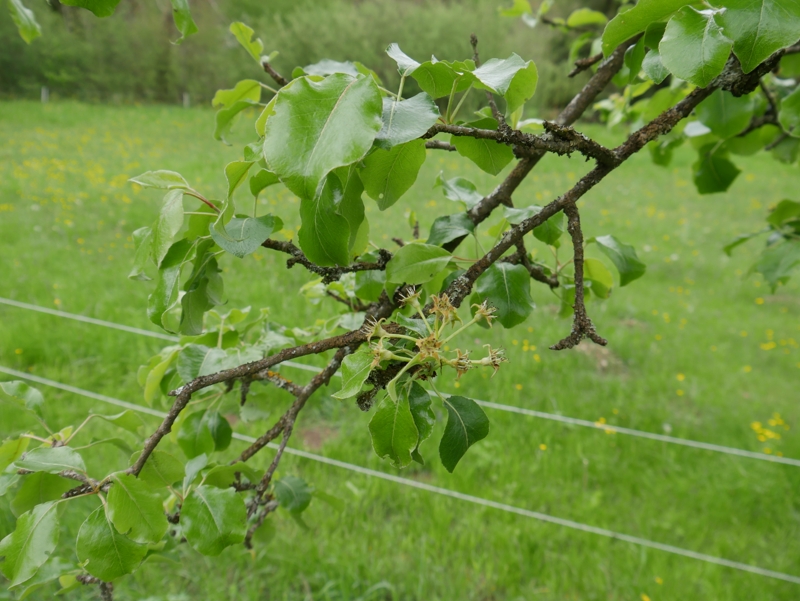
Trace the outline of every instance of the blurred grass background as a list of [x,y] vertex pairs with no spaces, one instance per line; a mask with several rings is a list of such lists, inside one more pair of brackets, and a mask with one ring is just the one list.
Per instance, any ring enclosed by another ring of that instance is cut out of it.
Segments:
[[[258,77],[261,69],[246,56],[227,29],[231,22],[240,20],[250,25],[264,42],[265,52],[280,51],[273,64],[287,76],[296,67],[314,63],[324,58],[359,61],[374,69],[393,90],[399,81],[395,63],[383,53],[390,42],[397,42],[409,56],[424,60],[434,53],[439,59],[458,60],[472,57],[469,35],[477,33],[483,58],[508,56],[512,52],[536,61],[540,74],[539,92],[529,106],[539,112],[563,105],[584,82],[585,75],[572,80],[563,76],[570,42],[562,35],[542,26],[533,31],[519,19],[500,18],[497,8],[511,3],[498,0],[269,0],[202,0],[191,3],[192,13],[201,31],[177,46],[169,42],[177,38],[168,1],[125,0],[110,19],[98,19],[85,10],[60,4],[58,0],[30,3],[45,34],[29,46],[17,34],[7,10],[0,13],[0,98],[38,98],[42,86],[48,86],[52,97],[116,103],[149,102],[180,104],[186,92],[193,104],[208,104],[218,88],[230,87],[240,79]],[[606,10],[609,0],[562,0],[552,14],[566,15],[578,4]],[[413,92],[415,84],[410,80],[408,92]]]
[[[516,330],[479,331],[470,343],[504,345],[510,360],[494,378],[472,371],[459,382],[444,377],[440,388],[481,399],[753,450],[799,457],[797,382],[800,375],[800,302],[797,279],[773,295],[759,277],[745,275],[758,250],[753,242],[727,258],[720,248],[738,233],[760,227],[769,205],[782,198],[796,198],[796,169],[761,154],[739,162],[743,172],[729,193],[699,198],[690,179],[691,150],[683,147],[669,168],[653,166],[645,152],[608,178],[581,201],[587,236],[612,234],[635,246],[649,268],[645,278],[588,307],[609,348],[583,345],[575,351],[555,353],[546,348],[569,331],[569,321],[556,318],[558,300],[543,286],[532,286],[538,309]],[[288,456],[279,472],[298,475],[344,503],[339,510],[315,498],[305,517],[307,532],[281,511],[274,515],[253,553],[236,546],[219,558],[203,558],[183,544],[163,563],[152,561],[117,585],[117,598],[175,601],[194,599],[590,600],[797,599],[797,586],[465,504]],[[69,102],[41,103],[0,101],[0,296],[146,328],[145,302],[153,284],[126,280],[133,256],[131,231],[153,221],[161,198],[157,192],[133,189],[125,180],[143,171],[162,168],[178,171],[209,198],[220,198],[225,191],[224,163],[239,157],[237,144],[253,139],[249,117],[235,128],[232,148],[212,141],[213,111],[163,106],[125,107]],[[429,464],[408,469],[400,475],[525,508],[788,573],[800,574],[800,471],[796,468],[695,450],[487,410],[492,428],[488,438],[472,448],[452,476],[438,464],[436,446],[442,427],[421,449]],[[161,348],[158,341],[0,305],[0,364],[133,402],[143,403],[135,369]],[[286,272],[284,256],[262,250],[242,261],[229,256],[223,262],[228,306],[270,306],[275,321],[304,327],[339,311],[334,301],[312,306],[296,293],[311,277],[298,267]],[[302,415],[291,445],[396,474],[373,454],[366,425],[371,416],[330,398],[333,388],[317,394]],[[433,185],[436,175],[469,177],[485,194],[498,182],[455,154],[431,151],[416,184],[403,200],[383,214],[367,199],[374,243],[391,247],[391,236],[410,237],[406,213],[416,210],[424,234],[436,215],[457,210]],[[543,204],[564,190],[589,168],[582,158],[546,157],[514,196],[516,205]],[[58,427],[79,423],[90,410],[111,414],[117,410],[72,394],[42,387]],[[259,212],[276,211],[292,229],[298,225],[296,198],[275,186],[262,197]],[[127,466],[127,455],[107,444],[101,454],[86,454],[97,474]],[[74,562],[70,539],[88,508],[69,506],[59,555]],[[9,407],[0,405],[0,438],[34,426]],[[624,134],[584,124],[580,128],[612,145]],[[0,538],[14,526],[6,499],[0,499]],[[289,399],[277,393],[263,409],[277,416]],[[113,432],[101,424],[84,432],[83,444]],[[258,435],[267,425],[237,423],[237,431]],[[760,442],[754,421],[780,436]],[[479,229],[484,248],[493,238],[485,233],[499,216]],[[75,598],[95,598],[89,588],[74,593]],[[241,194],[242,210],[251,211],[252,200]],[[545,261],[548,249],[532,242]],[[466,243],[460,251],[469,256],[476,250]],[[287,376],[303,379],[302,372],[285,370]],[[271,452],[256,460],[264,466]]]

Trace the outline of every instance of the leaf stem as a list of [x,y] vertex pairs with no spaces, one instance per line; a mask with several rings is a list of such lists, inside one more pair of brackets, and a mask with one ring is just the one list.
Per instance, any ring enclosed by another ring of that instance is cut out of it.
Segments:
[[463,94],[450,117],[451,120],[455,118],[459,111],[464,101],[473,87],[471,83],[467,90]]
[[213,209],[216,213],[220,213],[220,209],[210,201],[204,197],[196,191],[192,189],[184,189],[184,194],[192,196],[200,200]]

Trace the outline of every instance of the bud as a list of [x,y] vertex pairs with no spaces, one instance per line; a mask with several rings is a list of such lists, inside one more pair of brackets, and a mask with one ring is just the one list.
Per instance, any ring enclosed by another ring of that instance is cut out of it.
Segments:
[[496,308],[489,305],[487,300],[484,300],[480,305],[476,304],[471,306],[476,309],[475,314],[485,319],[491,328],[492,320],[496,318],[495,314],[496,312]]
[[434,295],[430,297],[433,304],[433,312],[438,315],[439,315],[443,323],[452,323],[454,326],[456,322],[460,322],[462,321],[459,316],[456,309],[451,303],[447,294],[446,293],[441,295]]

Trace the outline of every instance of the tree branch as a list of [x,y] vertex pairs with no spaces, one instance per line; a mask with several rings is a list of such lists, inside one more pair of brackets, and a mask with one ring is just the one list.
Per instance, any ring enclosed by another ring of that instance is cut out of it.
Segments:
[[262,66],[265,72],[281,87],[286,86],[290,81],[276,71],[267,61],[262,62]]
[[601,52],[597,54],[586,58],[576,60],[574,63],[574,67],[568,75],[569,78],[573,78],[578,74],[588,69],[595,64],[601,61],[605,55]]
[[267,239],[262,243],[262,247],[292,255],[287,261],[287,268],[291,268],[296,264],[300,264],[313,273],[322,276],[323,283],[327,284],[338,280],[343,274],[364,271],[376,270],[380,271],[385,269],[386,264],[393,256],[388,250],[379,249],[379,259],[376,263],[360,262],[345,266],[327,267],[318,265],[309,260],[302,250],[289,241],[282,241]]

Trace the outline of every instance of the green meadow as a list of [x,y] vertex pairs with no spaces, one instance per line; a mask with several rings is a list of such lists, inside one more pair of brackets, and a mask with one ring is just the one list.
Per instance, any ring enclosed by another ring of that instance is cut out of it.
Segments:
[[[475,350],[488,343],[505,347],[509,360],[494,377],[476,370],[457,381],[449,374],[439,379],[439,389],[504,404],[800,459],[800,297],[799,276],[773,293],[760,277],[747,274],[762,241],[749,242],[727,257],[721,248],[739,233],[760,229],[769,206],[783,198],[799,200],[797,168],[762,155],[735,159],[742,171],[729,193],[699,197],[691,180],[692,149],[684,145],[668,168],[653,165],[645,151],[603,181],[581,203],[586,236],[612,234],[634,246],[649,268],[645,277],[588,306],[591,316],[610,344],[555,353],[547,348],[570,331],[570,321],[558,317],[559,298],[545,286],[531,283],[537,310],[517,329],[470,330]],[[281,509],[270,518],[253,551],[234,546],[218,558],[205,558],[184,544],[116,584],[117,598],[157,600],[600,600],[787,600],[800,598],[800,586],[470,504],[288,455],[279,473],[299,475],[335,501],[314,498],[300,525]],[[451,476],[438,461],[437,446],[442,427],[421,448],[427,465],[396,471],[373,453],[367,425],[371,415],[332,398],[337,383],[311,397],[289,446],[511,505],[785,573],[800,576],[800,468],[683,447],[487,409],[492,426],[489,436],[470,450]],[[236,126],[231,148],[212,140],[214,114],[206,109],[2,102],[0,114],[0,296],[155,331],[145,314],[152,283],[127,280],[133,257],[132,231],[154,221],[161,195],[128,184],[126,179],[153,168],[178,171],[209,198],[221,198],[226,188],[222,169],[254,135],[249,117]],[[158,340],[0,305],[0,365],[143,405],[136,369],[163,346]],[[337,314],[341,306],[330,299],[314,305],[298,291],[313,278],[300,267],[285,270],[285,256],[262,250],[244,259],[223,258],[227,307],[269,307],[271,321],[305,328]],[[424,236],[436,215],[460,210],[433,185],[437,175],[467,177],[485,194],[499,182],[454,153],[431,151],[412,191],[385,213],[365,196],[374,244],[393,249],[392,237],[411,238],[408,213],[415,210]],[[546,157],[515,194],[515,205],[543,204],[559,195],[590,168],[582,157]],[[116,413],[117,408],[41,385],[55,427],[80,424],[89,412]],[[279,214],[288,233],[299,227],[298,200],[276,185],[261,196],[257,212]],[[128,456],[116,446],[104,445],[84,454],[97,476],[127,466]],[[10,406],[0,405],[0,438],[37,426]],[[468,259],[490,244],[493,218],[457,251]],[[120,434],[100,423],[81,432],[76,444]],[[8,494],[0,500],[0,538],[14,528]],[[64,528],[76,530],[94,499],[64,515]],[[261,409],[277,417],[290,398],[279,390]],[[621,141],[623,133],[585,124],[608,145]],[[235,431],[256,436],[271,424],[236,422]],[[63,542],[56,553],[66,561],[77,562],[73,549]],[[531,241],[539,259],[552,262],[549,248]],[[71,598],[94,599],[98,592],[86,586]],[[251,213],[253,199],[241,192],[241,211]],[[269,449],[253,460],[263,468],[272,457]],[[283,375],[300,380],[309,375],[287,367]],[[231,459],[244,444],[235,440],[227,453]],[[49,598],[54,586],[38,591],[33,598]],[[235,415],[235,398],[222,405]],[[588,256],[603,257],[592,245]]]

